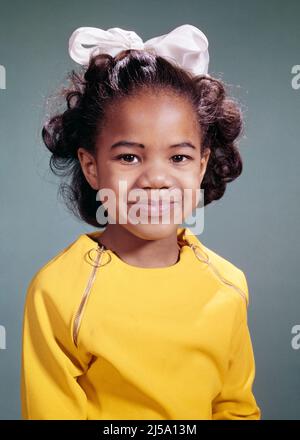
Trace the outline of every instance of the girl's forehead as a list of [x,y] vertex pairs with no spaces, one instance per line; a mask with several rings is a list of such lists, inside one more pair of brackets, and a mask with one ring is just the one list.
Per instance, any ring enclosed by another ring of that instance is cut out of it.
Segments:
[[128,110],[128,109],[132,110],[139,109],[146,106],[157,107],[165,105],[166,106],[175,106],[180,108],[191,107],[191,105],[187,98],[171,92],[165,91],[153,91],[153,94],[149,91],[141,91],[134,94],[119,98],[113,102],[111,107],[112,111],[122,108]]
[[184,129],[191,130],[195,130],[196,114],[190,103],[185,99],[163,94],[151,96],[144,94],[133,97],[121,99],[108,108],[105,115],[106,127],[109,131],[113,128],[120,131],[135,129],[148,129],[159,130],[163,127],[171,126],[173,130],[179,130]]

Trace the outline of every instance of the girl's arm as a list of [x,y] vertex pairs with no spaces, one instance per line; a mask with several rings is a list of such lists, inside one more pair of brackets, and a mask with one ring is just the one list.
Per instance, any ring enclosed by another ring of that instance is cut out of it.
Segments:
[[21,410],[23,419],[87,419],[86,407],[87,399],[85,394],[76,379],[79,375],[83,374],[86,366],[79,357],[70,343],[68,328],[57,308],[57,306],[49,294],[38,283],[35,277],[28,289],[24,310],[22,352],[21,383]]
[[[255,362],[251,338],[247,321],[247,310],[244,308],[243,318],[236,327],[232,341],[228,369],[224,381],[222,391],[213,401],[212,416],[213,420],[221,420],[225,419],[242,420],[248,419],[257,420],[261,420],[261,411],[256,401],[252,391],[252,387],[255,376]],[[244,286],[248,299],[249,297],[247,282],[243,275]]]

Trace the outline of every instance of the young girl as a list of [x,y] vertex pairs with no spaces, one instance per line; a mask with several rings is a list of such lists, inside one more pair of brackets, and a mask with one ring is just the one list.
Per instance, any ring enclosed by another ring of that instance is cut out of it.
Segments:
[[[255,374],[255,362],[247,320],[249,297],[247,282],[243,271],[205,246],[190,229],[175,221],[175,208],[182,207],[183,221],[198,205],[197,191],[201,188],[204,194],[204,206],[222,197],[227,183],[241,175],[242,163],[236,141],[242,130],[241,112],[236,103],[227,96],[223,82],[207,75],[208,58],[207,39],[195,26],[183,25],[166,35],[149,40],[144,45],[136,33],[118,28],[108,29],[80,28],[72,34],[69,48],[71,57],[84,66],[79,74],[72,70],[70,87],[62,89],[68,105],[64,112],[54,115],[42,129],[43,141],[52,154],[50,164],[53,171],[72,178],[61,187],[68,207],[85,222],[100,229],[79,236],[35,274],[29,285],[24,308],[21,381],[22,418],[30,419],[261,419],[261,413],[252,391]],[[116,196],[108,201],[97,195],[104,189]],[[170,213],[170,221],[161,222],[164,212]],[[106,224],[98,220],[104,207]],[[174,189],[176,197],[168,203],[167,198]],[[84,42],[94,44],[94,49],[82,47]],[[192,195],[180,197],[188,188]],[[126,186],[126,192],[120,189],[120,181]]]

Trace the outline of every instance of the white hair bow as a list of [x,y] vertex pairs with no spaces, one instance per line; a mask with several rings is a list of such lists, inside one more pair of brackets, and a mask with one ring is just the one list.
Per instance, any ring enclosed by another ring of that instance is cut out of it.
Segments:
[[69,56],[76,62],[82,65],[88,65],[92,54],[107,53],[114,57],[119,52],[125,49],[138,49],[153,50],[156,54],[172,61],[176,61],[182,67],[195,75],[203,74],[207,74],[209,61],[208,42],[207,38],[203,32],[193,25],[184,24],[163,35],[152,38],[144,42],[135,32],[122,29],[117,27],[106,30],[92,27],[78,27],[72,34],[69,40]]

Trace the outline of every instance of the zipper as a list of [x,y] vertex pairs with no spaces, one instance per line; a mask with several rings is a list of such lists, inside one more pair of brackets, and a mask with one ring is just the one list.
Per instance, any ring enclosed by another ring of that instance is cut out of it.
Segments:
[[[91,273],[79,307],[75,315],[73,327],[73,342],[77,348],[79,330],[82,319],[83,313],[89,297],[91,290],[93,284],[96,276],[96,272],[98,268],[105,264],[101,264],[102,256],[105,251],[105,248],[102,244],[101,248],[98,244],[98,247],[92,249],[88,252],[88,256],[93,263],[93,268]],[[97,255],[96,260],[93,260],[90,254],[92,250],[97,250]],[[105,263],[106,265],[110,260]],[[111,256],[109,255],[109,256],[111,260]]]
[[[247,307],[249,306],[247,296],[244,291],[234,284],[228,280],[223,277],[219,271],[210,260],[208,255],[204,252],[205,251],[199,247],[201,246],[194,244],[188,244],[192,250],[193,250],[196,257],[201,261],[205,263],[212,269],[215,274],[222,282],[231,287],[239,293],[245,301]],[[200,249],[200,251],[204,254],[205,258],[204,258],[198,254],[197,249]]]
[[[88,252],[88,256],[93,263],[93,268],[91,273],[85,290],[80,304],[77,311],[75,315],[73,327],[73,341],[76,347],[78,347],[78,335],[83,314],[96,276],[96,272],[98,268],[105,265],[109,263],[111,259],[111,255],[108,252],[109,259],[106,263],[102,264],[102,256],[107,250],[104,245],[98,245],[97,248],[93,248]],[[209,259],[209,256],[201,249],[199,245],[189,243],[185,240],[186,241],[180,241],[179,249],[183,245],[188,245],[193,251],[197,259],[206,264],[212,269],[215,274],[222,282],[231,287],[235,290],[242,296],[246,303],[247,308],[248,306],[248,302],[247,297],[244,291],[234,284],[228,280],[223,277],[219,271]],[[96,260],[92,259],[90,252],[94,250],[97,250],[97,255]],[[203,253],[205,257],[201,256],[198,252],[199,249]]]

